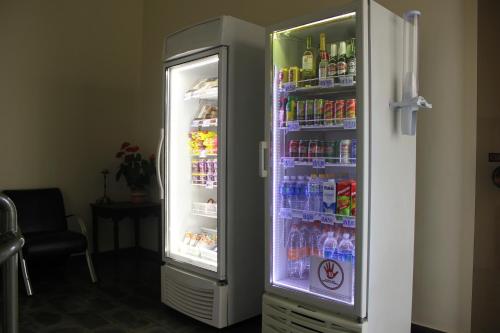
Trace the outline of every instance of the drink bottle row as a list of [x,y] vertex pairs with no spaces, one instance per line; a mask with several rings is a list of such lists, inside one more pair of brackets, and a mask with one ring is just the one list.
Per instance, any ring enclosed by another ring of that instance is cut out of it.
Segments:
[[312,86],[320,84],[320,81],[329,78],[333,80],[334,78],[347,75],[352,76],[356,76],[356,42],[355,38],[346,41],[332,42],[329,45],[329,53],[326,49],[326,33],[320,33],[320,37],[319,53],[317,48],[313,46],[312,36],[308,36],[306,40],[306,49],[303,54],[301,67],[296,65],[281,68],[278,74],[278,84],[280,88],[287,83],[292,83],[296,86]]
[[333,163],[343,163],[347,164],[351,163],[355,163],[357,152],[357,139],[349,139],[325,141],[314,139],[309,140],[290,140],[288,144],[288,157],[297,158],[298,161],[309,162],[314,158],[324,158],[331,161]]
[[327,214],[337,214],[347,216],[356,216],[356,180],[346,180],[331,178],[326,178],[323,174],[316,178],[316,174],[310,177],[298,176],[284,176],[283,180],[280,185],[281,207],[287,209],[293,209],[311,212],[319,212]]
[[287,254],[287,274],[289,278],[296,279],[307,279],[310,268],[311,257],[315,256],[326,259],[336,260],[340,262],[345,261],[349,261],[353,262],[355,257],[355,236],[354,229],[344,227],[336,225],[322,225],[318,222],[308,223],[301,222],[294,220],[291,225],[286,242]]
[[344,125],[344,119],[356,119],[356,99],[340,99],[336,100],[316,99],[299,99],[290,95],[289,97],[282,97],[279,101],[279,118],[280,128],[290,121],[298,121],[301,126],[314,126],[323,125],[327,126],[340,125]]

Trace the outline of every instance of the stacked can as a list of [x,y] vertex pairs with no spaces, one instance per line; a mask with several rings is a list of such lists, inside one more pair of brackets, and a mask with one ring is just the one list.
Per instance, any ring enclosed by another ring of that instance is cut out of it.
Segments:
[[305,103],[305,124],[306,126],[310,126],[314,125],[314,116],[315,100],[306,100]]

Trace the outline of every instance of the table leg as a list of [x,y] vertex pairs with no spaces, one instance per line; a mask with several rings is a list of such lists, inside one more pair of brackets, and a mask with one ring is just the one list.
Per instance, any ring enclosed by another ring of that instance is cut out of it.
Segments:
[[140,218],[138,217],[134,217],[134,221],[135,235],[135,247],[137,248],[139,247],[140,235],[140,227],[139,222],[140,224]]
[[119,232],[118,221],[113,219],[113,224],[114,242],[114,249],[115,251],[119,250]]
[[93,253],[96,254],[99,252],[98,243],[98,217],[95,211],[93,209],[92,214],[92,219],[93,239]]

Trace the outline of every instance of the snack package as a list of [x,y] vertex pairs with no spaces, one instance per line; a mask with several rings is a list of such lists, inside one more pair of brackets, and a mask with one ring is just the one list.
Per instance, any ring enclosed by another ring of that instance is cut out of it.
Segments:
[[338,183],[337,184],[337,214],[344,215],[350,215],[351,211],[351,181],[342,181]]

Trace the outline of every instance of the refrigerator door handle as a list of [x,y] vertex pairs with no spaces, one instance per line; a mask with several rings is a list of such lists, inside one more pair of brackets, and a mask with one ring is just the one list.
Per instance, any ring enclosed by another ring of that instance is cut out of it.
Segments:
[[157,148],[156,170],[157,179],[160,190],[160,199],[164,199],[164,189],[162,177],[160,169],[161,167],[161,161],[160,157],[161,155],[164,137],[164,131],[163,127],[160,131],[160,136]]
[[261,141],[259,144],[259,173],[260,177],[265,178],[268,176],[268,171],[266,168],[266,158],[265,160],[266,155],[265,152],[267,151],[268,147],[267,141]]

